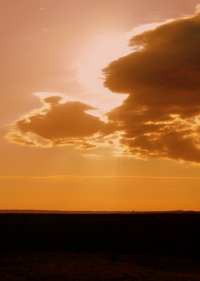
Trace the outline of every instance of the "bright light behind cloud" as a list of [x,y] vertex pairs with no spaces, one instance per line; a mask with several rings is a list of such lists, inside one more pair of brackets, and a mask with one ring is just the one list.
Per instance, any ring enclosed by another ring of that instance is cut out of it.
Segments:
[[113,61],[120,57],[124,56],[131,52],[133,52],[134,48],[129,46],[129,41],[132,37],[145,31],[154,29],[162,23],[152,23],[138,26],[129,32],[123,33],[116,32],[108,33],[100,33],[94,36],[84,44],[80,51],[76,65],[77,67],[77,82],[80,86],[83,93],[74,93],[70,94],[60,93],[44,92],[34,93],[34,95],[43,98],[54,95],[61,96],[63,102],[70,101],[79,101],[90,104],[96,108],[95,110],[90,110],[90,114],[98,116],[102,119],[106,120],[104,114],[121,105],[123,101],[128,97],[125,95],[115,94],[104,87],[104,82],[103,69]]
[[[84,47],[81,52],[80,58],[78,64],[78,78],[81,85],[90,94],[86,97],[86,101],[99,108],[100,114],[107,112],[120,105],[128,97],[125,95],[121,95],[113,93],[104,87],[103,83],[104,79],[102,70],[107,66],[113,61],[120,57],[124,56],[134,50],[134,48],[129,46],[129,41],[132,37],[141,33],[145,31],[154,29],[158,27],[161,23],[153,23],[141,25],[135,28],[131,32],[123,33],[114,32],[112,33],[102,33],[98,34],[91,39]],[[96,112],[98,116],[98,109]]]
[[116,107],[120,105],[126,97],[125,95],[114,94],[104,87],[103,83],[104,79],[102,71],[107,65],[117,58],[127,54],[131,51],[128,45],[129,33],[101,33],[92,38],[84,47],[81,53],[80,60],[78,64],[78,78],[81,85],[91,94],[89,99],[92,104],[99,107],[102,112],[107,112]]

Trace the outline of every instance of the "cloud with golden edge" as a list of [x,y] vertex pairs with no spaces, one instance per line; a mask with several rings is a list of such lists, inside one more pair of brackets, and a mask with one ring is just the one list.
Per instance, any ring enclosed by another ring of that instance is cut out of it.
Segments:
[[92,115],[89,111],[95,109],[89,105],[80,102],[72,101],[63,101],[61,96],[51,96],[43,99],[43,107],[27,115],[16,121],[8,135],[9,140],[16,143],[24,145],[35,146],[50,147],[54,146],[73,145],[75,144],[81,148],[87,149],[94,147],[100,136],[103,138],[106,132],[106,124],[96,116]]
[[152,30],[147,30],[135,36],[130,40],[130,44],[133,49],[133,52],[114,61],[104,70],[105,76],[105,86],[115,93],[124,93],[129,95],[125,102],[120,106],[109,113],[109,120],[116,123],[124,135],[122,141],[128,152],[142,158],[150,158],[154,157],[196,162],[200,162],[200,14],[196,12],[193,16],[168,21],[161,24]]

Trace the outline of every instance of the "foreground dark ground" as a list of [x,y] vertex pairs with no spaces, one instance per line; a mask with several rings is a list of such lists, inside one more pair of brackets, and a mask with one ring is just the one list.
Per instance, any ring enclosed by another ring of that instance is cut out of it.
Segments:
[[48,280],[53,281],[70,280],[107,281],[111,280],[162,281],[194,281],[200,281],[200,213],[151,213],[141,214],[137,213],[127,214],[5,214],[1,213],[0,218],[0,281],[23,281]]

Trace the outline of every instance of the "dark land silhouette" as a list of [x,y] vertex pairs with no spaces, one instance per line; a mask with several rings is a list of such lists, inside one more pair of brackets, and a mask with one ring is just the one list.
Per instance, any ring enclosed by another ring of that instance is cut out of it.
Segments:
[[104,281],[113,280],[134,280],[141,281],[152,280],[167,281],[180,280],[187,281],[200,280],[200,213],[195,212],[131,213],[122,213],[116,212],[112,213],[74,212],[69,213],[55,212],[0,212],[0,281],[47,280],[53,281],[70,280],[100,280]]

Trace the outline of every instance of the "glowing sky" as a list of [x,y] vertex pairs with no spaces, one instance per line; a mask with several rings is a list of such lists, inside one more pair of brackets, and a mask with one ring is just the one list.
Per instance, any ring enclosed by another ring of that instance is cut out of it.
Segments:
[[200,143],[199,139],[200,105],[199,93],[200,59],[200,40],[198,35],[200,31],[200,17],[198,13],[198,0],[104,0],[28,0],[2,0],[0,4],[0,29],[1,39],[0,58],[1,62],[0,73],[0,154],[0,209],[125,210],[143,210],[200,209]]

